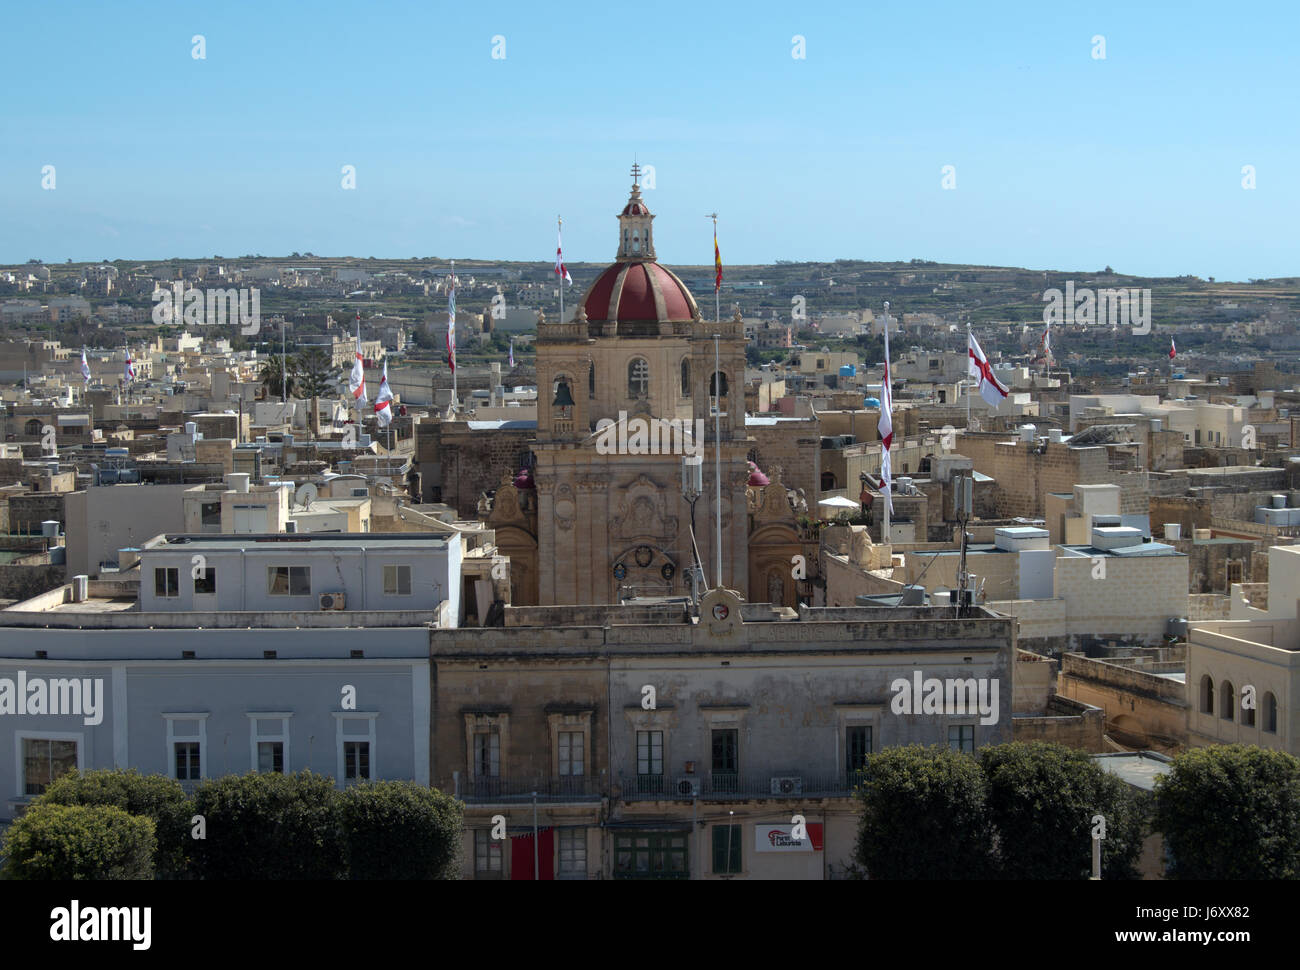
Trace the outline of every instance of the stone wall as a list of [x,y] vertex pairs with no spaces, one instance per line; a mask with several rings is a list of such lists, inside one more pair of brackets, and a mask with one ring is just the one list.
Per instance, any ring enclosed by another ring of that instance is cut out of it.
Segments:
[[1013,737],[1015,741],[1038,741],[1061,744],[1074,749],[1092,753],[1108,750],[1104,741],[1106,713],[1101,708],[1057,694],[1049,699],[1046,712],[1040,716],[1013,718]]
[[[817,422],[799,423],[780,423],[774,426],[748,426],[745,433],[752,439],[750,457],[764,473],[771,477],[773,467],[778,465],[782,468],[781,481],[789,489],[802,488],[811,510],[815,511],[815,505],[820,487],[821,461],[820,437]],[[857,480],[847,484],[852,496],[855,500],[860,486]]]

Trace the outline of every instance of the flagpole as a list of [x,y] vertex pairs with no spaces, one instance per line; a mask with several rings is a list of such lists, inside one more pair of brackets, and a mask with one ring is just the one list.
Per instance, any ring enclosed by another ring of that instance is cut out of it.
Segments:
[[969,383],[969,364],[971,352],[970,338],[971,334],[970,329],[970,323],[968,318],[967,325],[968,347],[967,355],[968,359],[966,380],[967,386],[967,392],[966,411],[967,423],[966,427],[969,431],[971,423],[971,387]]
[[716,555],[717,569],[717,585],[720,589],[723,585],[722,574],[722,522],[720,452],[720,427],[721,383],[719,369],[719,352],[718,345],[719,335],[714,333],[715,351],[715,369],[713,377],[714,393],[715,437],[715,467],[716,527],[717,551]]
[[[455,353],[455,338],[454,331],[455,323],[454,316],[450,311],[448,325],[451,330],[450,344],[451,350],[449,362],[452,368],[453,384],[453,394],[451,404],[453,412],[456,408],[458,403],[458,380],[454,357]],[[451,260],[451,290],[454,300],[455,278],[454,260]]]
[[[559,292],[559,322],[564,324],[564,282],[563,273],[560,273],[558,282]],[[557,249],[562,247],[562,218],[557,214]]]
[[[890,409],[890,426],[892,430],[892,404],[890,384],[889,339],[889,301],[884,302],[884,336],[885,358],[884,380],[885,385],[882,389],[882,395],[884,406]],[[893,477],[892,466],[886,484],[888,489],[884,496],[881,542],[885,544],[890,543],[890,507],[892,500],[892,481]],[[882,442],[882,446],[887,452],[889,448],[889,442]],[[887,458],[882,455],[882,470]]]

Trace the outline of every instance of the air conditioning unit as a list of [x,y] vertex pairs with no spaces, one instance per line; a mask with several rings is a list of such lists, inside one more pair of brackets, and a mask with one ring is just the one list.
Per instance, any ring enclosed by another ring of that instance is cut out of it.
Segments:
[[294,520],[287,520],[285,523],[285,534],[296,534],[298,531],[298,522]]
[[775,776],[770,779],[770,789],[772,795],[802,795],[802,778],[798,776]]
[[341,611],[345,609],[345,594],[341,592],[328,593],[320,594],[319,601],[320,609],[324,611],[331,610]]
[[351,491],[352,497],[366,498],[370,496],[369,488],[364,487],[354,487]]
[[700,790],[699,781],[698,777],[688,776],[681,776],[676,779],[675,786],[676,792],[679,797],[698,797]]

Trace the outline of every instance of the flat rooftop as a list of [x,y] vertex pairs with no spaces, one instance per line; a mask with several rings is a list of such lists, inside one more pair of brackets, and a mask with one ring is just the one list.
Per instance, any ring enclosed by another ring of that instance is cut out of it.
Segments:
[[1092,755],[1096,762],[1102,769],[1120,778],[1129,784],[1146,791],[1154,790],[1155,780],[1168,772],[1171,766],[1170,758],[1155,752],[1142,751],[1130,753],[1112,753]]
[[[287,533],[247,534],[189,534],[165,535],[164,542],[144,551],[149,552],[178,547],[224,550],[246,549],[252,544],[261,543],[278,548],[324,548],[341,546],[388,549],[422,545],[446,547],[450,538],[447,534],[428,532],[406,533]],[[322,499],[321,503],[334,500]]]

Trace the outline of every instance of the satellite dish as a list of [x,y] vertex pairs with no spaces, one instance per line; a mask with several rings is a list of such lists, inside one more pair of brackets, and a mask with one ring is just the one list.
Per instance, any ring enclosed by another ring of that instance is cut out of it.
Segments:
[[316,486],[310,483],[305,483],[296,490],[295,495],[295,502],[302,508],[307,508],[316,500],[318,492]]

